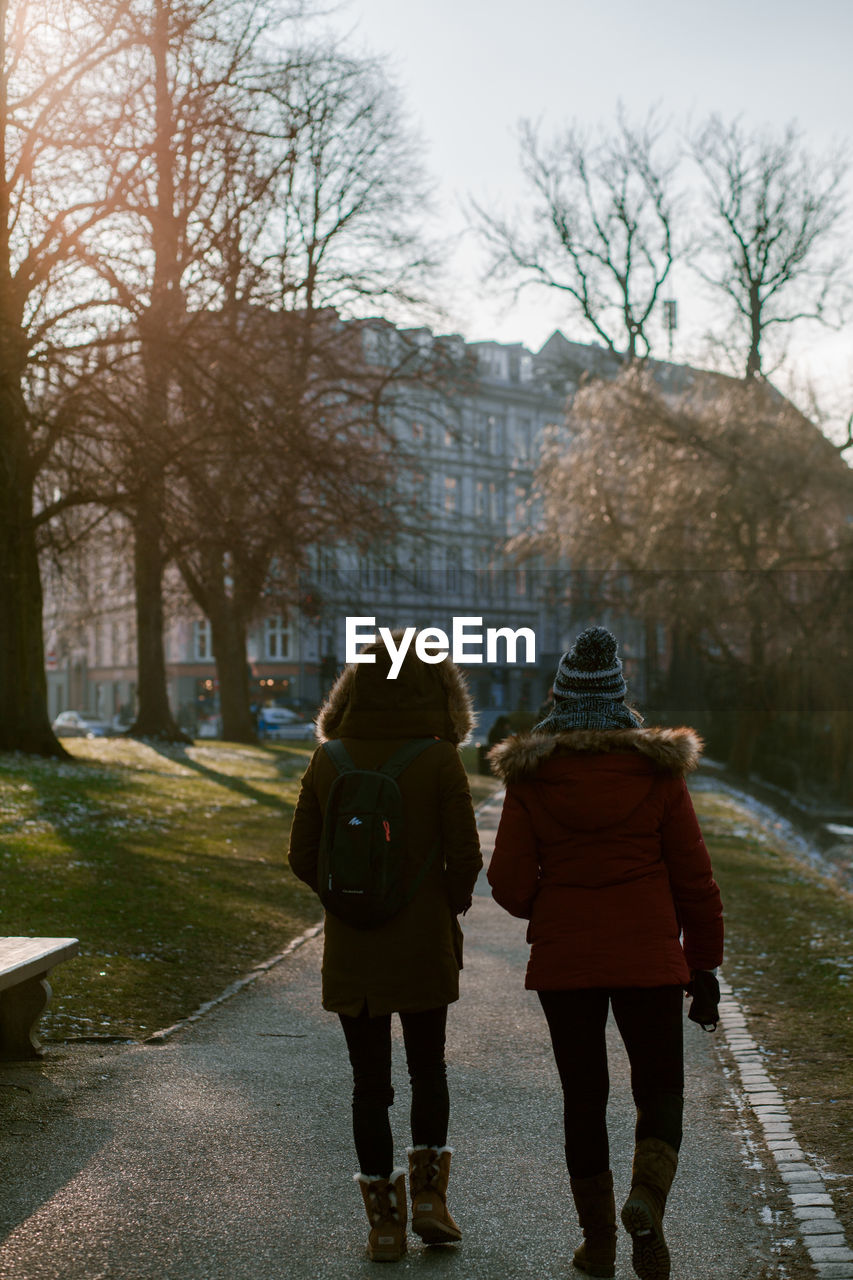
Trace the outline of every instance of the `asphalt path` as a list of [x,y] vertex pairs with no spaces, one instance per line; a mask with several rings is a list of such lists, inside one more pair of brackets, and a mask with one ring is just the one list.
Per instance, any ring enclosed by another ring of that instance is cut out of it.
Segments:
[[[0,1137],[0,1280],[264,1280],[377,1276],[377,1266],[364,1258],[366,1230],[351,1139],[349,1067],[338,1020],[319,1008],[320,935],[202,1018],[178,1030],[162,1044],[52,1051],[44,1064],[10,1069],[5,1083],[20,1091],[21,1106]],[[415,1237],[396,1271],[463,1280],[504,1280],[577,1276],[570,1259],[579,1239],[563,1157],[559,1083],[538,1001],[522,987],[527,953],[523,922],[512,920],[492,902],[483,878],[465,924],[466,958],[461,1001],[450,1009],[448,1049],[453,1163],[449,1204],[465,1235],[461,1246],[425,1249]],[[745,1134],[719,1042],[687,1022],[686,1138],[667,1217],[675,1280],[762,1280],[789,1275],[783,1259],[785,1229],[763,1159]],[[609,1121],[617,1196],[628,1192],[633,1118],[624,1052],[612,1025]],[[408,1090],[400,1037],[395,1047],[396,1102],[392,1114],[400,1164],[407,1144]],[[633,1276],[628,1238],[620,1231],[618,1280]],[[482,837],[487,855],[498,811],[494,805],[481,812]]]

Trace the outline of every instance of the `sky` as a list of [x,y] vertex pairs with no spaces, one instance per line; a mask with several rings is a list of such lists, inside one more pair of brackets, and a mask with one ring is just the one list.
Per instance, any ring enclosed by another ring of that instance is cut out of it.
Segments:
[[[423,139],[425,164],[435,184],[438,225],[454,244],[448,285],[449,325],[470,340],[521,341],[536,350],[556,327],[581,342],[591,337],[557,296],[532,288],[517,301],[482,284],[483,253],[467,226],[463,208],[472,200],[508,212],[523,200],[516,130],[522,116],[540,122],[545,134],[572,120],[591,125],[613,122],[620,99],[632,120],[640,121],[654,103],[678,132],[717,110],[727,119],[740,114],[746,125],[780,127],[795,118],[811,148],[821,152],[850,138],[853,120],[850,57],[853,52],[853,5],[843,0],[721,0],[712,6],[683,0],[606,0],[355,0],[343,0],[324,24],[345,36],[348,48],[382,55],[400,91],[411,122]],[[841,334],[813,328],[797,335],[782,382],[815,381],[828,401],[853,399],[853,320]],[[680,325],[673,358],[696,359],[704,312],[700,286],[683,271],[671,292],[678,300]]]

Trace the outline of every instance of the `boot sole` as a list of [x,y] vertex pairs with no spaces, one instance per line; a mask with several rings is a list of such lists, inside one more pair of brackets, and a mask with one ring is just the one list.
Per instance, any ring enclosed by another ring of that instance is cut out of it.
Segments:
[[382,1250],[378,1249],[370,1250],[368,1247],[367,1256],[371,1262],[394,1262],[398,1261],[405,1256],[407,1250],[405,1244],[401,1250]]
[[577,1271],[583,1275],[587,1275],[596,1278],[596,1280],[613,1280],[616,1274],[615,1266],[599,1266],[583,1265],[573,1261],[573,1265]]
[[669,1280],[671,1267],[670,1256],[663,1234],[656,1226],[648,1207],[642,1200],[633,1200],[629,1199],[623,1208],[621,1214],[622,1223],[632,1238],[632,1265],[637,1276],[642,1280]]
[[412,1219],[411,1227],[412,1231],[419,1236],[424,1244],[441,1244],[458,1243],[462,1237],[461,1231],[454,1231],[445,1224],[436,1219],[424,1218]]

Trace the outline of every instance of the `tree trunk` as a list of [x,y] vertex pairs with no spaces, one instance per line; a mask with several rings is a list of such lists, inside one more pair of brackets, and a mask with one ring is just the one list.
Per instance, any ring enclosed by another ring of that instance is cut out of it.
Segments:
[[166,559],[163,551],[164,471],[161,457],[170,435],[169,387],[173,374],[175,318],[181,310],[177,225],[174,213],[174,159],[172,141],[174,128],[168,73],[170,42],[170,6],[162,0],[157,0],[153,7],[150,47],[155,63],[155,138],[153,151],[156,170],[157,201],[149,214],[155,259],[151,301],[146,313],[140,319],[141,352],[145,378],[145,430],[151,442],[147,457],[148,482],[139,484],[140,495],[134,517],[138,671],[138,714],[130,733],[140,736],[190,743],[191,739],[179,729],[168,703],[164,645],[163,576]]
[[171,742],[191,742],[190,738],[178,727],[168,702],[164,641],[164,619],[162,581],[165,564],[161,541],[161,524],[156,493],[149,492],[133,516],[138,671],[137,680],[138,703],[137,716],[129,731],[132,736],[154,738]]
[[764,718],[752,707],[747,705],[738,708],[735,713],[734,733],[727,761],[727,768],[739,778],[747,779],[751,774],[757,744],[765,722]]
[[216,602],[209,614],[213,650],[217,668],[222,722],[222,736],[225,740],[244,743],[257,742],[257,734],[250,712],[250,703],[247,652],[247,625],[239,615],[234,600],[226,597]]
[[761,301],[757,283],[753,280],[750,284],[750,346],[745,373],[745,380],[750,381],[760,376],[761,370],[760,345],[763,332],[763,327],[761,311]]
[[[0,750],[16,750],[48,756],[68,756],[52,731],[48,717],[42,617],[43,599],[33,511],[33,482],[23,385],[27,345],[22,331],[21,300],[12,275],[10,188],[7,184],[7,76],[0,74]],[[0,3],[0,66],[6,67],[6,3]]]
[[747,778],[751,772],[757,745],[761,734],[774,718],[773,706],[768,696],[768,672],[765,661],[765,643],[760,596],[754,595],[750,603],[749,664],[735,684],[736,705],[733,738],[727,762],[728,768],[739,777]]
[[670,655],[665,679],[664,710],[673,722],[695,725],[704,719],[703,674],[698,657],[698,648],[682,621],[677,618],[670,624]]
[[4,441],[0,465],[0,750],[12,750],[63,758],[68,756],[52,731],[47,710],[47,688],[45,671],[42,612],[43,600],[32,507],[32,492],[29,484],[21,484],[10,464],[8,441]]

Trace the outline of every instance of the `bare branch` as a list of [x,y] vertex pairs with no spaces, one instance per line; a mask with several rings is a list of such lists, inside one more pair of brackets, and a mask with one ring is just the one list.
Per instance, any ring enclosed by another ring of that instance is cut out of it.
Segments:
[[532,195],[531,210],[527,218],[504,219],[472,203],[481,236],[492,252],[491,273],[497,278],[540,283],[575,300],[577,314],[613,352],[624,351],[630,360],[651,351],[650,323],[664,282],[683,249],[673,241],[673,223],[678,205],[675,162],[659,155],[662,132],[652,111],[640,127],[630,125],[620,107],[617,127],[611,134],[601,129],[594,140],[577,125],[569,126],[550,143],[543,143],[536,128],[525,120],[519,127],[522,170]]
[[800,133],[791,122],[778,137],[756,132],[748,135],[738,119],[727,125],[714,114],[692,139],[691,152],[705,182],[707,204],[706,227],[702,255],[694,264],[699,275],[733,304],[734,320],[743,336],[745,377],[754,379],[765,373],[765,338],[775,328],[806,320],[840,324],[850,297],[849,269],[842,255],[840,235],[847,215],[844,186],[849,164],[843,152],[812,158],[804,148]]

